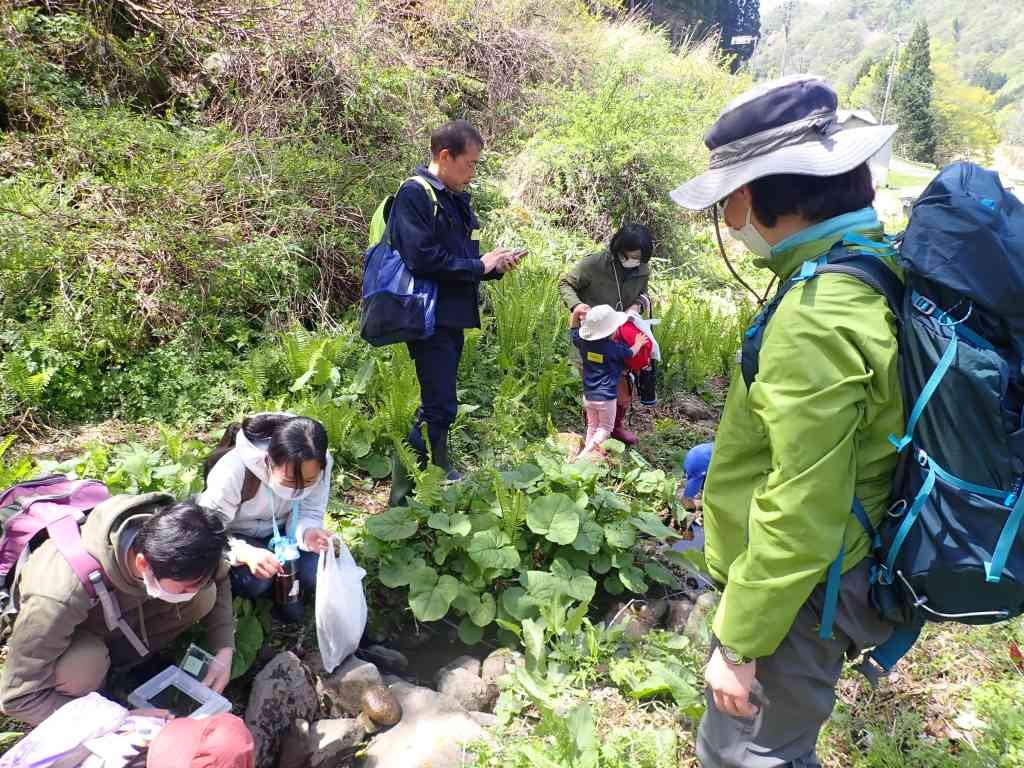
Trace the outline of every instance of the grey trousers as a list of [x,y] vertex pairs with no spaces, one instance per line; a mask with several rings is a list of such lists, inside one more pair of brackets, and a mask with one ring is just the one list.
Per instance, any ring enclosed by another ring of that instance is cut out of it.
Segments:
[[820,768],[815,749],[821,727],[831,714],[835,701],[835,688],[843,667],[844,657],[853,659],[864,649],[879,645],[890,637],[893,627],[881,619],[869,602],[868,591],[869,562],[865,561],[842,576],[832,640],[821,640],[818,635],[825,588],[819,584],[801,608],[791,629],[773,655],[757,659],[756,680],[750,699],[760,709],[753,719],[732,717],[717,710],[710,692],[706,695],[707,709],[698,729],[697,754],[704,768],[776,768],[782,766],[797,768]]

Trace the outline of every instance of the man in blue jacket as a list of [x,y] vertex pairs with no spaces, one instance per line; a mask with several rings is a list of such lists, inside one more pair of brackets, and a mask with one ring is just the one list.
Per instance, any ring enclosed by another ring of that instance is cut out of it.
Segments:
[[[425,463],[428,450],[421,433],[421,424],[427,425],[432,462],[444,469],[449,480],[458,480],[461,476],[451,466],[448,451],[448,433],[457,413],[457,371],[463,347],[463,329],[479,327],[479,282],[497,278],[517,264],[523,253],[502,247],[480,256],[480,224],[471,206],[470,195],[465,191],[472,179],[484,144],[481,135],[465,120],[454,120],[435,130],[431,136],[431,164],[414,172],[431,186],[432,195],[420,181],[410,179],[399,189],[391,209],[392,243],[414,275],[438,281],[435,334],[407,345],[415,365],[421,390],[421,406],[408,438]],[[399,503],[409,489],[408,477],[396,460],[391,503]]]

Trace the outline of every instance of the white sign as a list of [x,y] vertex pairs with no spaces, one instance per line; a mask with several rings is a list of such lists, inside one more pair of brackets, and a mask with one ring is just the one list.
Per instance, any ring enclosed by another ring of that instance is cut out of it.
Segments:
[[749,35],[743,35],[741,36],[733,36],[730,41],[730,44],[734,46],[739,45],[745,45],[753,43],[758,39],[757,36]]

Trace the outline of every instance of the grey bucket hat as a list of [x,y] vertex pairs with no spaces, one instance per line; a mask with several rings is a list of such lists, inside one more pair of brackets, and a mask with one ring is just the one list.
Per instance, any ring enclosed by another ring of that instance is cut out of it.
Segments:
[[850,171],[880,151],[893,136],[897,126],[875,126],[843,128],[837,118],[838,97],[827,81],[818,76],[803,74],[770,81],[747,91],[728,104],[705,137],[705,144],[712,151],[707,172],[682,184],[670,193],[673,200],[682,207],[693,210],[707,209],[743,185],[762,177],[779,174],[797,174],[815,176],[834,176]]

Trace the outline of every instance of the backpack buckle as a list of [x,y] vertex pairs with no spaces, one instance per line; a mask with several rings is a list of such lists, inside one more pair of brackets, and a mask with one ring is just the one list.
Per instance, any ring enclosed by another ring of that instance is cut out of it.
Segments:
[[915,293],[913,297],[913,307],[926,316],[931,316],[937,308],[936,304],[929,299],[919,294]]

